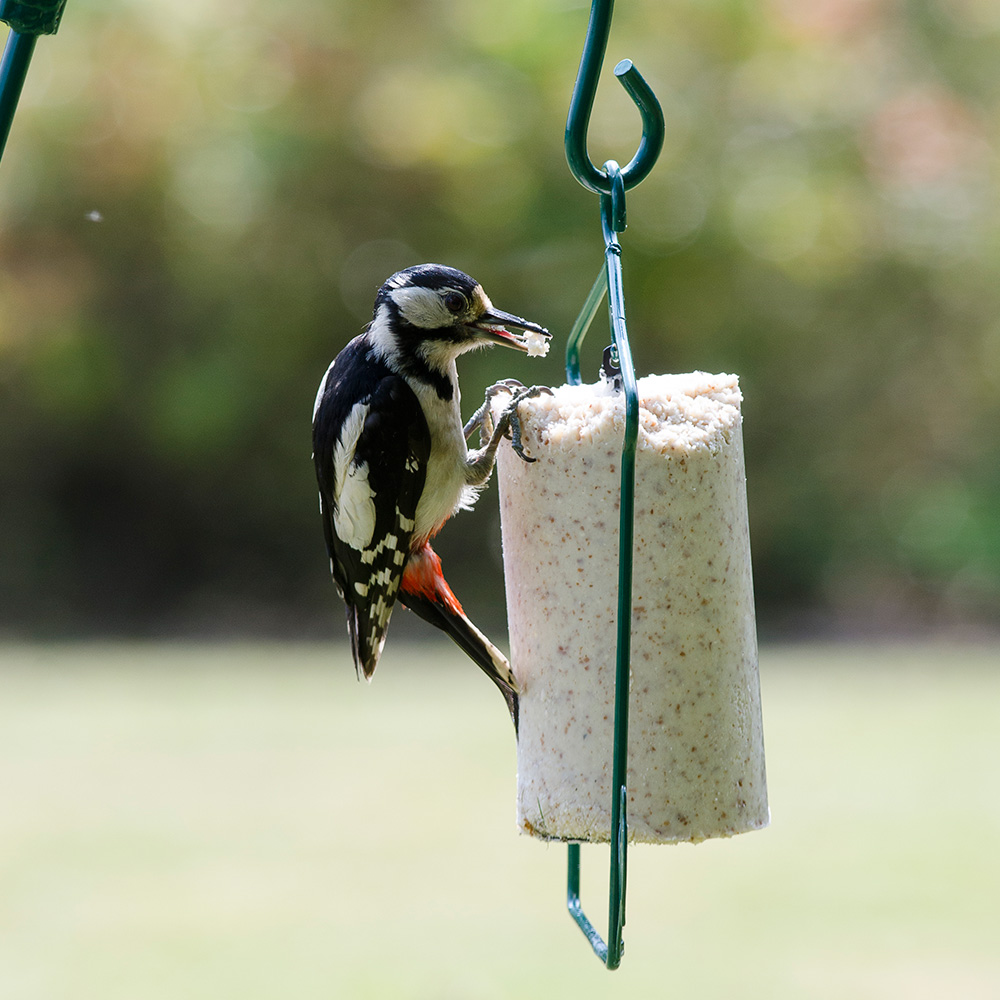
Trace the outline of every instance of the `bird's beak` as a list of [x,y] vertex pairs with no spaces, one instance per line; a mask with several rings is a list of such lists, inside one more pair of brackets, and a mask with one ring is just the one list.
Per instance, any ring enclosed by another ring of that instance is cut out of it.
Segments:
[[529,331],[547,338],[551,336],[547,330],[539,325],[524,319],[491,307],[472,323],[468,324],[469,328],[485,339],[526,352],[530,351],[530,345],[526,342],[523,334],[512,333],[510,328],[520,331]]

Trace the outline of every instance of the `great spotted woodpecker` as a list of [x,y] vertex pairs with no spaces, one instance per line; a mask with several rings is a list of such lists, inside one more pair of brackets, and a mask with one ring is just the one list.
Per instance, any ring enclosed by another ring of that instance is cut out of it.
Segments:
[[[541,389],[501,382],[487,393],[487,401],[463,427],[455,358],[473,349],[500,344],[533,354],[549,333],[537,324],[495,309],[480,284],[459,270],[431,263],[400,270],[384,283],[376,296],[372,323],[335,358],[319,386],[313,413],[313,455],[319,487],[320,507],[333,580],[346,605],[352,651],[359,676],[373,677],[396,599],[446,633],[484,670],[505,696],[516,730],[519,692],[506,657],[470,621],[448,585],[429,541],[458,509],[469,508],[491,475],[501,437],[509,432],[519,447],[516,403]],[[465,440],[487,417],[492,391],[512,391],[512,398],[481,448],[469,452]]]

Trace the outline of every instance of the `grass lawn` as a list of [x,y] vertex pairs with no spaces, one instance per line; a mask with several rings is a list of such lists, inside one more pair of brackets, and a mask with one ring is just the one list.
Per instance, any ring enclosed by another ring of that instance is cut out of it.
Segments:
[[[285,646],[0,647],[0,997],[4,1000],[301,1000],[682,997],[752,1000],[996,999],[1000,988],[1000,648],[765,648],[761,661],[772,827],[728,841],[630,849],[625,958],[619,972],[604,971],[564,909],[565,849],[520,838],[514,827],[515,753],[504,705],[491,685],[444,642],[388,648],[373,686],[356,683],[344,642],[326,648]],[[601,932],[606,928],[607,850],[583,848],[583,898]]]

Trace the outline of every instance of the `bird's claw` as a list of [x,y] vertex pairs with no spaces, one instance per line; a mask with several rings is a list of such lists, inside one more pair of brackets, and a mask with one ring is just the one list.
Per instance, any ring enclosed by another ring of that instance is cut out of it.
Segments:
[[517,379],[505,379],[495,383],[487,388],[485,392],[484,401],[463,428],[466,439],[477,426],[480,432],[480,446],[484,445],[492,437],[495,426],[492,411],[492,400],[497,396],[505,393],[513,395],[517,389],[523,386]]
[[508,391],[512,392],[519,388],[524,388],[523,383],[516,379],[512,378],[507,378],[497,382],[487,389],[487,395],[489,399],[503,391]]
[[493,436],[494,426],[491,403],[495,397],[505,393],[513,396],[519,388],[523,388],[523,384],[515,379],[509,378],[497,382],[486,389],[484,401],[463,428],[466,439],[477,426],[480,432],[480,447]]
[[[534,463],[537,459],[526,454],[523,448],[522,436],[523,430],[518,413],[518,406],[522,401],[544,394],[553,395],[551,388],[537,385],[525,388],[519,383],[515,383],[521,387],[521,391],[513,392],[513,398],[501,414],[501,421],[506,422],[505,436],[509,436],[513,450],[522,460],[528,463]],[[508,382],[515,382],[515,380],[504,380]]]

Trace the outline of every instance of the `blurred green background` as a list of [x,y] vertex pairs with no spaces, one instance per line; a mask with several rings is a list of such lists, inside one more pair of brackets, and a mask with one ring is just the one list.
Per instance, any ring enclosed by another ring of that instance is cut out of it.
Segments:
[[[394,268],[426,260],[449,262],[477,276],[499,306],[542,321],[563,338],[602,262],[596,199],[569,177],[561,139],[589,7],[561,1],[433,2],[70,0],[58,35],[40,41],[0,174],[0,631],[11,637],[222,635],[341,636],[341,614],[327,576],[310,462],[309,417],[315,389],[330,359],[367,321],[375,288]],[[994,627],[1000,610],[1000,208],[997,152],[1000,123],[1000,10],[993,0],[759,0],[631,0],[619,4],[590,135],[592,160],[629,159],[638,142],[638,115],[609,72],[619,57],[632,57],[659,94],[668,124],[665,152],[650,178],[630,194],[624,265],[631,337],[639,371],[736,370],[744,388],[752,540],[762,634],[809,635]],[[495,494],[441,536],[440,550],[455,589],[486,628],[503,633]],[[466,412],[497,377],[561,382],[559,347],[542,363],[494,350],[462,360]],[[591,331],[584,371],[595,373],[607,332]]]

